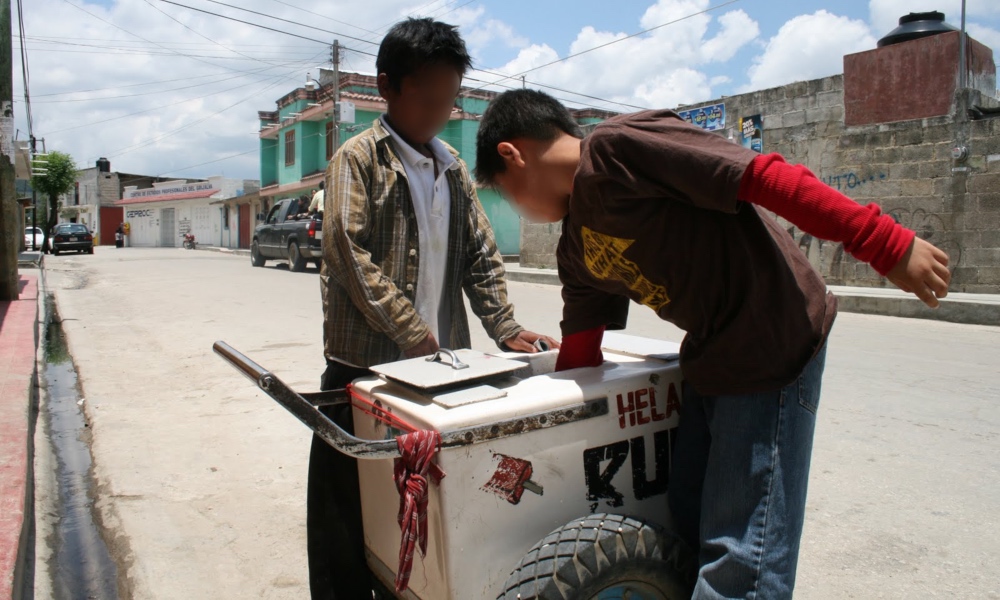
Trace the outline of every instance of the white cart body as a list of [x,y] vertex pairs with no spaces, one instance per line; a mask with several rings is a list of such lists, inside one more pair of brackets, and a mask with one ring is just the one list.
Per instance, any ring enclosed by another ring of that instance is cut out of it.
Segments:
[[[555,351],[536,355],[498,354],[527,364],[512,375],[450,388],[439,394],[375,376],[354,382],[357,393],[419,428],[446,431],[483,426],[487,434],[468,445],[441,449],[435,460],[447,474],[439,485],[430,485],[428,518],[429,538],[426,558],[415,553],[409,588],[402,597],[423,600],[493,600],[522,556],[547,533],[579,517],[602,511],[640,517],[665,525],[668,513],[666,493],[673,435],[677,422],[682,387],[676,344],[609,333],[605,341],[605,365],[554,374]],[[397,522],[399,496],[393,482],[393,460],[359,460],[359,470],[368,561],[374,572],[391,589],[398,561],[401,534]],[[368,440],[385,440],[400,434],[355,407],[355,436]],[[448,364],[432,363],[427,368],[449,368]]]

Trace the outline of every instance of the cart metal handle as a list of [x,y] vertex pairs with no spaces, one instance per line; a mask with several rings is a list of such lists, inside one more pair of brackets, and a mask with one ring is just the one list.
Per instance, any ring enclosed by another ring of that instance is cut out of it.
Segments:
[[[312,430],[322,439],[340,452],[358,459],[375,459],[398,458],[400,454],[396,440],[365,440],[351,435],[320,411],[317,407],[338,404],[349,404],[350,400],[346,390],[334,390],[316,393],[298,394],[273,374],[224,342],[218,340],[213,346],[214,351]],[[603,397],[552,410],[499,421],[494,423],[441,432],[441,448],[447,448],[471,445],[602,416],[608,415],[608,399]]]
[[462,362],[454,351],[446,348],[439,348],[434,354],[426,359],[427,362],[440,362],[444,364],[441,359],[443,354],[451,358],[451,365],[454,370],[468,369],[469,365]]
[[[375,459],[398,458],[400,454],[395,440],[365,440],[351,435],[323,413],[318,410],[317,406],[290,388],[276,376],[224,342],[218,340],[213,346],[213,350],[311,429],[321,438],[340,452],[359,459]],[[346,391],[340,390],[344,400],[348,401]],[[324,402],[321,404],[330,404],[334,402]]]

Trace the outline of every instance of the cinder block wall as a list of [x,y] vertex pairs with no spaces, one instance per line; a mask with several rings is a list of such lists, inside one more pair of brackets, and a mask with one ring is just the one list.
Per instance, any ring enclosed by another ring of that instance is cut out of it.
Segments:
[[[959,92],[950,116],[853,127],[844,126],[844,81],[840,75],[707,102],[725,102],[729,130],[722,135],[734,134],[739,116],[763,115],[764,152],[780,152],[790,162],[804,164],[828,184],[864,205],[875,201],[902,224],[917,231],[920,236],[946,250],[953,259],[953,291],[1000,294],[1000,117],[971,121],[964,116],[968,106],[998,107],[1000,102],[975,91]],[[799,245],[831,285],[891,286],[869,267],[845,254],[841,245],[815,239],[786,223]],[[527,225],[522,226],[521,264],[533,267],[553,267],[560,225]],[[961,161],[952,160],[952,149],[957,145],[968,146],[969,158]]]

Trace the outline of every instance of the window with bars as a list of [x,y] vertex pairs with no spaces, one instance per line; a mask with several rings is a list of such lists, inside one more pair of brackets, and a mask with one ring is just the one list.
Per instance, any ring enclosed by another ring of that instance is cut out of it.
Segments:
[[291,166],[295,164],[295,131],[293,130],[285,133],[285,166]]

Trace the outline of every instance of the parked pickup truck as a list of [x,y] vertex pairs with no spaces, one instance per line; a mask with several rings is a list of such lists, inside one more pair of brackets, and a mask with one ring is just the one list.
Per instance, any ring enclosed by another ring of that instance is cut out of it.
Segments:
[[251,247],[251,259],[253,266],[259,267],[264,266],[267,260],[286,259],[291,270],[298,272],[304,270],[307,262],[312,261],[319,267],[322,257],[322,222],[319,216],[297,218],[298,204],[297,199],[286,199],[273,206],[261,224],[256,227],[253,235]]

